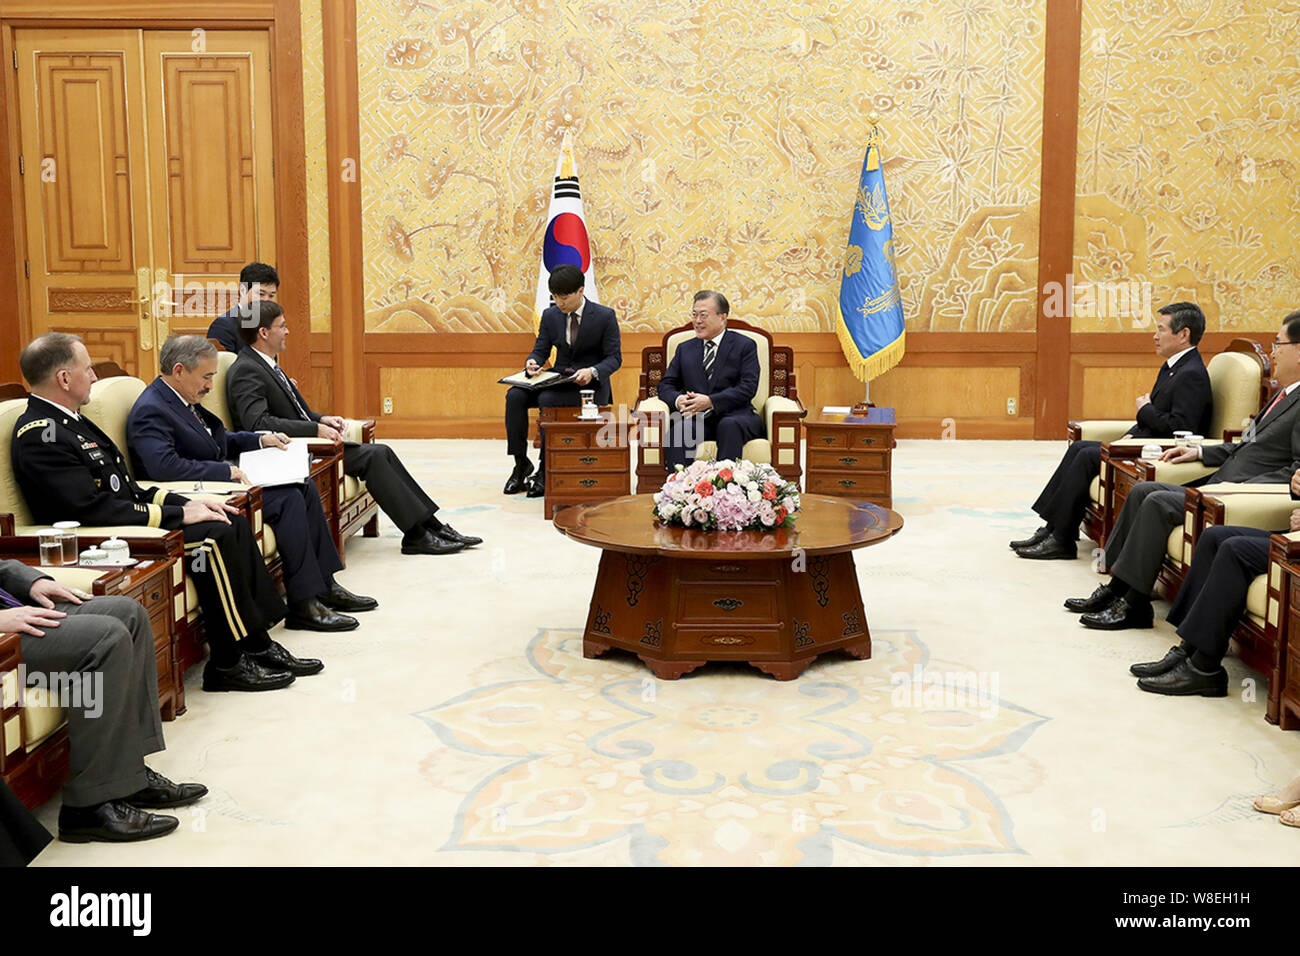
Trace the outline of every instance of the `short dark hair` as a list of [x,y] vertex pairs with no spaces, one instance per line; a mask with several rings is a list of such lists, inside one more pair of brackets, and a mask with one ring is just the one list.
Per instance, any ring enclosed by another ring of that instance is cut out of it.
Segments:
[[176,365],[180,364],[189,372],[193,372],[204,358],[217,355],[217,347],[204,336],[187,334],[172,334],[159,349],[159,359],[162,375],[171,375]]
[[1296,310],[1284,317],[1283,324],[1288,341],[1293,342],[1300,342],[1300,310]]
[[46,383],[59,370],[72,364],[75,358],[74,343],[83,341],[79,335],[60,332],[48,332],[37,337],[24,348],[20,356],[20,369],[25,380],[32,386],[38,386]]
[[1190,330],[1189,341],[1192,346],[1197,345],[1203,336],[1206,325],[1206,319],[1200,307],[1193,303],[1187,302],[1175,302],[1164,306],[1158,310],[1160,314],[1170,316],[1170,331],[1175,334],[1185,328]]
[[283,308],[277,302],[266,300],[249,302],[246,313],[242,308],[239,324],[239,330],[241,337],[247,345],[252,345],[258,340],[258,329],[269,328],[275,320],[284,314]]
[[548,288],[552,295],[569,295],[584,287],[585,279],[582,270],[576,266],[569,264],[564,264],[558,266],[549,273]]
[[242,289],[250,289],[255,282],[263,286],[272,285],[278,288],[280,281],[276,269],[272,266],[257,261],[246,265],[240,270],[239,282]]
[[712,300],[716,309],[720,314],[729,315],[729,303],[726,297],[721,293],[710,290],[702,290],[694,294],[693,303],[698,302],[707,298]]

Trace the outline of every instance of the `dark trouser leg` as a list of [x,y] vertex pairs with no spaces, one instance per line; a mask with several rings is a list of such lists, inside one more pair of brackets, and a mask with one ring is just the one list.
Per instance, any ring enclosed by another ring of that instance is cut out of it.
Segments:
[[[733,460],[741,459],[745,442],[763,435],[763,420],[751,410],[741,410],[716,419],[712,426],[716,439],[718,460],[728,459]],[[711,415],[706,418],[706,423],[717,416]]]
[[383,511],[405,534],[432,518],[438,507],[412,477],[390,447],[382,444],[366,444],[346,443],[344,455],[345,473],[365,481],[369,491]]
[[1098,475],[1100,467],[1100,442],[1073,442],[1067,449],[1050,480],[1032,507],[1050,528],[1058,539],[1068,542],[1078,541],[1079,527],[1089,500],[1089,491],[1092,480]]
[[1127,499],[1122,512],[1128,513],[1132,504],[1137,504],[1138,509],[1117,549],[1113,551],[1109,541],[1106,550],[1107,561],[1114,580],[1127,584],[1131,591],[1147,596],[1151,594],[1166,552],[1170,531],[1181,522],[1185,506],[1185,490],[1181,487],[1163,488],[1158,483],[1141,483],[1136,488],[1149,484],[1154,487],[1144,495],[1139,504]]
[[507,454],[517,458],[527,456],[528,418],[528,409],[538,407],[538,398],[542,393],[512,385],[506,393],[505,414],[505,424],[507,440]]
[[67,706],[70,747],[70,775],[63,792],[66,806],[90,806],[134,793],[146,786],[143,757],[164,748],[158,701],[157,676],[152,628],[141,604],[125,597],[99,597],[80,605],[58,604],[57,609],[70,615],[56,628],[46,629],[46,637],[23,636],[22,651],[29,679],[35,674],[45,675],[47,686],[54,673],[79,675],[80,706]]
[[668,419],[663,456],[667,470],[672,472],[678,464],[685,466],[693,462],[696,456],[695,447],[707,438],[706,423],[698,416],[683,417],[679,412],[670,412]]
[[247,522],[242,516],[231,516],[230,523],[208,522],[184,526],[186,545],[186,572],[194,583],[204,615],[204,628],[214,664],[218,667],[231,667],[243,652],[257,653],[269,646],[268,630],[285,617],[285,608]]
[[266,488],[263,494],[265,519],[275,531],[277,545],[283,564],[287,600],[292,604],[317,596],[328,590],[333,574],[341,570],[343,565],[332,540],[315,485],[311,481],[303,484]]
[[[1202,562],[1209,565],[1198,590],[1180,611],[1178,634],[1189,646],[1218,662],[1226,655],[1231,635],[1245,608],[1248,589],[1257,577],[1267,571],[1270,532],[1251,528],[1226,527],[1210,529],[1201,536],[1201,543],[1213,532],[1219,532],[1212,562]],[[1191,578],[1191,571],[1174,608],[1183,605],[1183,595]],[[1201,554],[1202,544],[1198,543],[1193,562],[1194,568]],[[1174,611],[1169,618],[1174,621]]]

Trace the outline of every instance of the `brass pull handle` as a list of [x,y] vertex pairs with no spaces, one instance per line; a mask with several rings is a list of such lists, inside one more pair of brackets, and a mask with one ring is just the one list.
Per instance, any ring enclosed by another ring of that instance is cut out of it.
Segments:
[[595,485],[599,482],[595,479],[591,479],[589,478],[580,480],[580,484],[585,487],[590,487]]
[[731,612],[744,605],[743,601],[728,597],[718,599],[713,602],[713,605],[727,612]]
[[571,444],[574,440],[573,436],[562,436],[561,441],[566,445]]
[[593,456],[585,456],[579,459],[580,463],[587,465],[595,464],[599,460]]
[[836,438],[833,436],[826,436],[821,438],[822,442],[828,445],[836,443]]
[[848,488],[856,486],[856,480],[841,480],[837,483],[842,487]]
[[873,438],[867,437],[861,438],[862,444],[870,445],[874,444],[876,440]]
[[854,457],[845,456],[838,459],[839,462],[845,465],[851,465],[856,464],[859,460],[858,458]]

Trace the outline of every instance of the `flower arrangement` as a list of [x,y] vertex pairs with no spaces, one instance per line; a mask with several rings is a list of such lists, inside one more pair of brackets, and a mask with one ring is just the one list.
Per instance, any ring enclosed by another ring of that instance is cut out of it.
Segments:
[[679,465],[654,498],[654,515],[665,523],[719,531],[763,530],[792,525],[800,506],[799,492],[796,484],[786,481],[771,465],[746,461],[721,460],[717,461],[697,461],[685,468]]

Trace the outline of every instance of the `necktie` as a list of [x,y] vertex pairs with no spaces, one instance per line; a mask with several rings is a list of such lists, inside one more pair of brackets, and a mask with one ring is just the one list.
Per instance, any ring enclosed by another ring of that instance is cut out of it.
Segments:
[[711,380],[713,364],[714,364],[716,346],[714,342],[710,340],[705,342],[704,349],[703,367],[707,377]]
[[1275,398],[1266,408],[1262,415],[1258,416],[1257,421],[1258,422],[1262,421],[1281,401],[1287,394],[1286,389],[1281,389]]
[[299,402],[292,386],[284,372],[277,363],[274,367],[282,385],[290,397],[301,418],[305,420],[310,420],[310,416]]
[[579,317],[577,312],[569,314],[568,331],[568,344],[571,349],[575,347],[579,328]]
[[203,420],[196,405],[190,405],[189,407],[194,417],[204,431],[211,435],[211,431]]
[[15,597],[5,590],[0,587],[0,604],[7,608],[23,606],[23,602],[19,601]]

